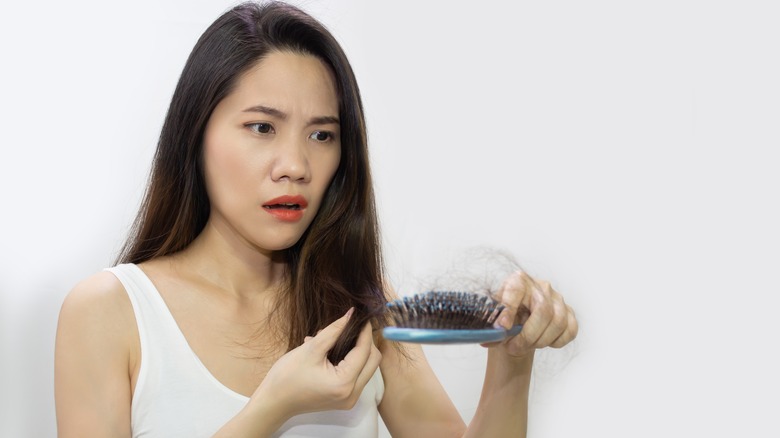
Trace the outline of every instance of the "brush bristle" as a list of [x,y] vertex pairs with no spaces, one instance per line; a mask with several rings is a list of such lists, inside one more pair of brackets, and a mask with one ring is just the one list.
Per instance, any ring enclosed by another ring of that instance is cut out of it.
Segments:
[[486,295],[467,292],[441,291],[432,291],[418,294],[389,302],[387,308],[396,326],[406,328],[439,329],[478,329],[491,328],[494,321],[504,306]]

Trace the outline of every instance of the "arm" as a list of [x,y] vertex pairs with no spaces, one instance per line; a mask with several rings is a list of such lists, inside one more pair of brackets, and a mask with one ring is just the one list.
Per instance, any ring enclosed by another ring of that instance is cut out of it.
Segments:
[[489,347],[487,372],[479,405],[466,436],[525,437],[527,429],[528,395],[534,353],[537,349],[549,347],[562,348],[577,336],[578,324],[573,311],[547,282],[538,282],[523,272],[518,271],[509,276],[504,282],[496,297],[507,307],[499,316],[496,325],[509,329],[515,324],[523,324],[523,330],[519,335],[495,344],[483,345]]
[[380,366],[386,385],[385,393],[379,409],[385,423],[393,437],[435,436],[440,437],[482,437],[525,436],[532,355],[528,358],[508,360],[505,354],[496,348],[491,348],[488,353],[488,363],[482,393],[477,410],[468,428],[431,369],[420,346],[409,344],[402,346],[408,358],[403,357],[395,346],[385,340],[380,348],[383,358]]
[[434,436],[451,437],[525,437],[527,428],[528,398],[534,350],[550,346],[558,349],[571,341],[577,335],[577,323],[572,310],[563,301],[562,297],[546,283],[537,283],[523,273],[515,273],[506,280],[497,297],[507,306],[498,321],[507,329],[515,323],[523,323],[524,327],[520,335],[499,343],[488,345],[488,362],[480,401],[472,421],[466,426],[433,373],[418,345],[404,344],[409,360],[405,359],[391,343],[385,340],[381,345],[383,360],[380,366],[386,383],[385,395],[379,407],[383,420],[394,437]]
[[403,438],[424,436],[447,437],[463,437],[466,426],[458,411],[441,385],[430,366],[420,345],[406,344],[397,345],[390,341],[381,341],[379,348],[382,353],[382,359],[380,367],[385,384],[385,393],[378,408],[384,422],[393,437]]
[[528,357],[519,359],[507,357],[505,353],[495,348],[491,348],[488,353],[488,363],[479,404],[465,437],[480,437],[484,436],[499,437],[525,437],[527,429],[528,399],[533,358],[533,353]]
[[136,357],[133,353],[133,340],[137,340],[137,330],[130,301],[120,283],[111,273],[98,273],[78,284],[68,295],[62,304],[58,325],[55,349],[55,395],[58,436],[62,438],[92,436],[130,437],[131,374]]

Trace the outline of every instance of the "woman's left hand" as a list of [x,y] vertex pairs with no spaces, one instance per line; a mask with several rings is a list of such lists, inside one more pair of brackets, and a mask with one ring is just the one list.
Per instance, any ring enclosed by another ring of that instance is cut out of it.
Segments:
[[[535,280],[521,270],[510,275],[505,281],[495,298],[506,306],[494,324],[507,329],[516,324],[523,324],[522,331],[517,336],[504,340],[500,344],[510,356],[519,357],[529,356],[537,349],[546,347],[561,348],[573,340],[578,333],[578,324],[573,309],[565,303],[562,296],[552,288],[548,282]],[[496,344],[486,344],[486,346],[492,347]]]

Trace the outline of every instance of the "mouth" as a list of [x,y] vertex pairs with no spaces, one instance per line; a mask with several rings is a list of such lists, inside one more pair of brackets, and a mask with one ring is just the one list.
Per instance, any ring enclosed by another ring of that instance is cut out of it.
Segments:
[[303,217],[303,210],[308,206],[308,202],[303,196],[297,195],[285,195],[273,199],[266,202],[262,205],[263,209],[279,220],[286,222],[295,222],[299,220]]
[[298,210],[305,209],[308,205],[307,199],[300,195],[283,195],[265,202],[262,206],[268,209],[289,209]]
[[263,208],[271,210],[280,209],[299,210],[303,209],[302,208],[300,204],[290,203],[283,203],[279,204],[263,205]]

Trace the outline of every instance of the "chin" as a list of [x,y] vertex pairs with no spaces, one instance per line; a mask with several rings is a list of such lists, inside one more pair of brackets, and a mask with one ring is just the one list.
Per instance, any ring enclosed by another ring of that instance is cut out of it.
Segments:
[[260,252],[271,251],[280,251],[288,249],[298,243],[307,230],[309,222],[279,226],[277,223],[270,226],[264,224],[253,229],[249,228],[244,229],[244,237],[246,241],[257,248]]
[[293,246],[299,241],[301,236],[297,235],[298,236],[291,236],[287,238],[279,236],[278,238],[270,239],[257,239],[252,242],[256,247],[264,250],[271,251],[282,251],[288,249]]

